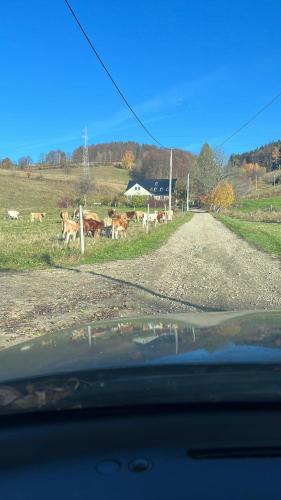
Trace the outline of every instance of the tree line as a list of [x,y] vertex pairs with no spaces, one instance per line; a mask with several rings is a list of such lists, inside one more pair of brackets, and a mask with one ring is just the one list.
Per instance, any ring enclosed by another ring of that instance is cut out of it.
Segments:
[[232,154],[229,159],[229,166],[231,167],[240,169],[244,164],[257,164],[261,167],[265,168],[266,172],[269,172],[280,168],[281,162],[281,141],[275,141],[250,151],[239,154]]
[[[127,169],[130,173],[130,177],[138,180],[152,178],[167,178],[169,174],[169,164],[170,150],[147,144],[141,144],[131,141],[125,142],[114,142],[92,145],[88,147],[90,166],[111,164],[117,167]],[[224,163],[208,144],[204,144],[199,154],[195,155],[190,152],[177,148],[173,150],[173,176],[178,180],[177,187],[179,195],[184,197],[187,175],[190,174],[190,184],[191,192],[198,197],[208,195],[220,179]],[[0,161],[0,165],[3,169],[18,168],[26,171],[30,177],[33,168],[55,167],[67,169],[81,165],[83,158],[83,146],[79,146],[70,155],[61,150],[51,150],[45,154],[41,154],[38,162],[34,163],[30,156],[24,156],[19,158],[17,163],[13,163],[8,157]]]

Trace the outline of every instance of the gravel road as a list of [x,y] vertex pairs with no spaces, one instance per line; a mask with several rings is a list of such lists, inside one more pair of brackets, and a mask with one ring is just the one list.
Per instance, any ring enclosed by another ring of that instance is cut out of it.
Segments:
[[2,320],[0,327],[0,349],[37,335],[67,327],[83,321],[174,312],[238,310],[253,309],[281,309],[281,284],[280,261],[252,247],[207,213],[196,213],[191,221],[180,227],[163,247],[148,255],[127,261],[116,261],[111,263],[73,268],[52,268],[42,271],[0,273],[1,285],[0,310]]

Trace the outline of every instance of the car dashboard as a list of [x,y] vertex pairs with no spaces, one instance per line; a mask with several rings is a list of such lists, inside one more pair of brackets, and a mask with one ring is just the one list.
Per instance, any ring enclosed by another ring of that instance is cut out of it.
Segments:
[[206,405],[152,406],[133,408],[108,408],[104,410],[77,410],[5,416],[0,420],[0,496],[6,499],[82,499],[93,498],[101,500],[110,499],[199,499],[233,500],[242,499],[280,499],[281,493],[280,475],[281,461],[281,408],[272,404],[260,405],[222,405]]

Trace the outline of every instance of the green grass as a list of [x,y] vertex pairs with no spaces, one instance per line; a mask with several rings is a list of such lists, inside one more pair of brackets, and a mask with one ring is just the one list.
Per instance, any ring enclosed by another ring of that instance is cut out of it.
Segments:
[[[77,186],[81,172],[81,168],[72,168],[68,176],[66,176],[63,169],[51,169],[33,172],[31,178],[28,180],[26,173],[14,170],[10,171],[6,171],[0,170],[0,218],[10,209],[18,210],[25,215],[33,211],[39,211],[54,212],[58,207],[58,201],[66,196],[74,199],[78,197]],[[87,196],[89,202],[96,201],[104,194],[108,196],[112,196],[121,192],[126,187],[129,177],[129,175],[127,171],[110,166],[102,167],[91,167],[90,172],[90,177],[93,184],[93,189]]]
[[236,204],[237,208],[243,212],[247,213],[248,212],[254,212],[258,210],[264,210],[269,209],[269,208],[271,204],[274,210],[281,210],[281,196],[275,196],[273,197],[264,198],[258,199],[245,199],[241,200]]
[[[31,223],[26,220],[20,221],[11,221],[3,219],[0,222],[0,270],[13,270],[42,269],[53,265],[64,266],[96,263],[128,259],[142,255],[160,247],[181,224],[190,220],[192,214],[179,215],[171,222],[150,229],[149,234],[145,233],[141,225],[130,223],[127,239],[115,240],[100,238],[95,244],[91,238],[85,238],[86,248],[84,256],[81,256],[79,249],[79,240],[70,243],[68,248],[58,240],[61,230],[61,225],[57,216],[53,215],[53,219],[47,218],[41,223]],[[97,210],[102,217],[105,213],[106,208]]]
[[255,246],[273,255],[280,257],[281,255],[281,229],[279,224],[269,223],[250,222],[219,214],[215,216],[231,230]]
[[[61,232],[61,223],[59,215],[58,201],[64,197],[76,198],[75,188],[81,173],[81,168],[69,169],[67,177],[63,169],[48,169],[41,172],[35,170],[29,180],[25,172],[0,170],[0,270],[17,270],[46,268],[51,265],[73,265],[102,262],[119,259],[127,259],[142,255],[162,245],[179,225],[188,220],[190,216],[183,217],[179,216],[171,223],[159,226],[156,230],[152,229],[147,236],[142,227],[132,223],[129,227],[128,239],[114,241],[103,238],[94,244],[92,240],[87,237],[85,254],[82,258],[79,251],[79,242],[71,243],[68,249],[59,240]],[[88,194],[87,198],[90,203],[98,200],[100,196],[105,195],[109,196],[121,192],[126,186],[129,176],[128,172],[111,166],[90,168],[90,174],[94,187],[92,192]],[[47,215],[42,223],[30,223],[30,215],[31,211],[44,211]],[[6,220],[7,209],[19,210],[23,218],[18,221]],[[94,207],[93,210],[103,218],[107,213],[107,207]],[[130,210],[127,208],[117,207],[119,211]],[[72,208],[68,213],[72,215]],[[43,178],[38,178],[42,174]]]

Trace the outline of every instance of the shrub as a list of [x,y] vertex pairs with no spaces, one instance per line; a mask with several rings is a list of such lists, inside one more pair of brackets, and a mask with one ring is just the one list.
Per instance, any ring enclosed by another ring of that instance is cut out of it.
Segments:
[[147,204],[150,200],[150,198],[137,195],[130,197],[127,201],[128,206],[139,208],[147,205]]

